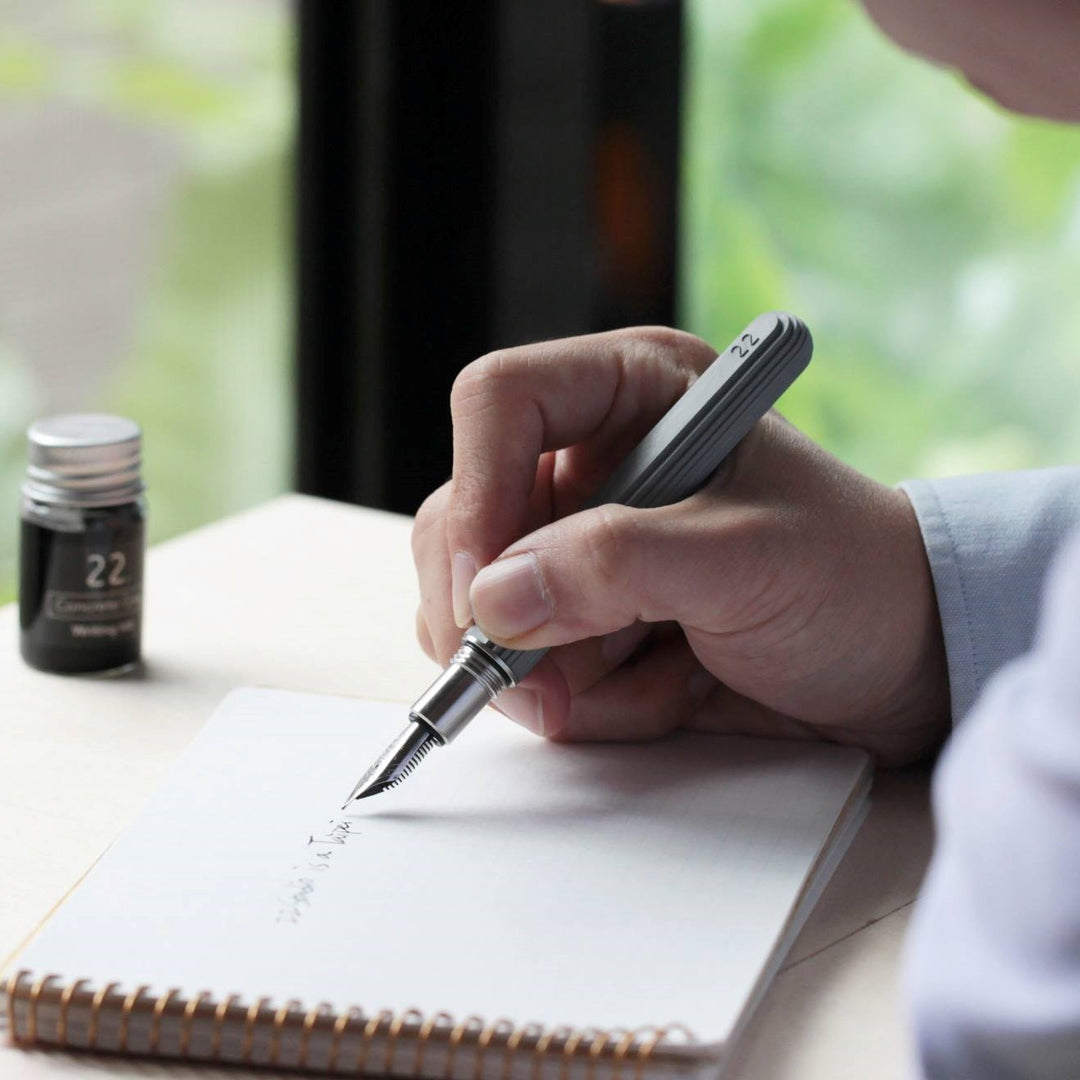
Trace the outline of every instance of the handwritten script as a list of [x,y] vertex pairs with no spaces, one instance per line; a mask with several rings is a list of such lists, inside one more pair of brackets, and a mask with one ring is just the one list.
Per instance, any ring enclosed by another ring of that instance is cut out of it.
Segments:
[[300,922],[304,914],[310,909],[318,881],[329,872],[335,861],[353,837],[360,835],[356,821],[347,818],[329,819],[328,827],[309,834],[303,858],[289,868],[293,875],[284,887],[275,922],[294,925]]

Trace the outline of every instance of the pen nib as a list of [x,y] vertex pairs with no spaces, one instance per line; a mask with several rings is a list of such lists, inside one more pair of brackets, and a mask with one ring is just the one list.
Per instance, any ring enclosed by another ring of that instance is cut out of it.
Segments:
[[380,793],[398,785],[413,771],[418,763],[434,746],[441,745],[440,741],[425,724],[412,720],[398,738],[394,740],[363,775],[341,808],[345,809],[354,801]]

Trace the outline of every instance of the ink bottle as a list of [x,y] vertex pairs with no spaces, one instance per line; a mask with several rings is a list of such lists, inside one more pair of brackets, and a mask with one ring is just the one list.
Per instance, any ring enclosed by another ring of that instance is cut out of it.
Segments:
[[29,428],[29,463],[21,500],[20,584],[20,650],[27,664],[52,673],[121,673],[134,667],[140,660],[146,508],[141,477],[141,430],[132,420],[101,414],[76,414],[39,420]]

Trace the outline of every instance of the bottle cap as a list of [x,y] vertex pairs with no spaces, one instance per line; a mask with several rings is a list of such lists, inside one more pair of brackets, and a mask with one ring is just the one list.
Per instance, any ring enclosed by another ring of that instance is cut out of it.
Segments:
[[70,414],[38,420],[28,430],[29,447],[27,476],[22,490],[27,497],[43,502],[82,506],[108,506],[132,501],[142,492],[141,467],[141,429],[133,420],[105,414]]

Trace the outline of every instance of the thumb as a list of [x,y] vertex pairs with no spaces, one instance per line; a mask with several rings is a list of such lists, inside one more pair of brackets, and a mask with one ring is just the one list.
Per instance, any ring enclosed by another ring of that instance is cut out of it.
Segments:
[[713,495],[709,514],[699,512],[706,505],[703,493],[675,506],[642,510],[615,505],[596,507],[553,522],[515,543],[477,575],[470,589],[470,602],[478,626],[494,640],[527,649],[552,646],[612,632],[638,621],[655,622],[673,620],[696,626],[716,618],[721,599],[708,584],[722,566],[726,580],[732,568],[729,537],[740,532],[719,526]]

